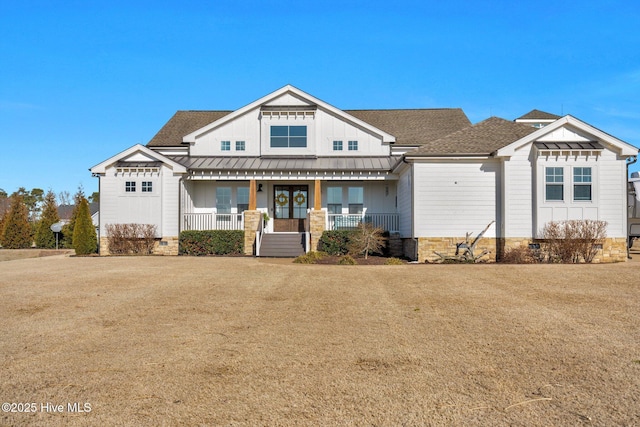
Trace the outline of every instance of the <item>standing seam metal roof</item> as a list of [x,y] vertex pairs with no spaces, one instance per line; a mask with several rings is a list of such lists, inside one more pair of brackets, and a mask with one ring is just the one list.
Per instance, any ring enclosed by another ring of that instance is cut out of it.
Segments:
[[376,157],[329,157],[307,158],[270,158],[248,157],[200,157],[178,156],[167,156],[174,161],[192,170],[247,171],[348,171],[352,170],[363,171],[390,171],[402,159],[398,156]]

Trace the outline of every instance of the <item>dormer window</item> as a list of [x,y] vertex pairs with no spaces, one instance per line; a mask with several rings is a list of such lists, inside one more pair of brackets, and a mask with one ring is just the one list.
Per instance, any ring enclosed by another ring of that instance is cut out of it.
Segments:
[[271,126],[270,131],[270,146],[273,148],[303,148],[307,147],[307,126]]

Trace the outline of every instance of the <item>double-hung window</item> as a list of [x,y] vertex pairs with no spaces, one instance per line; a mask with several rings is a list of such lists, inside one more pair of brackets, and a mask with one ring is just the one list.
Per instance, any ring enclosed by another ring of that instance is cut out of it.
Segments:
[[349,214],[361,214],[363,211],[363,187],[348,187]]
[[546,201],[563,201],[564,185],[564,176],[562,167],[546,167],[545,172],[545,197]]
[[343,141],[339,140],[334,140],[333,143],[333,151],[342,151],[343,149]]
[[307,126],[271,126],[270,131],[270,146],[273,148],[302,148],[307,147]]
[[573,167],[573,197],[574,201],[592,201],[592,171],[591,167]]
[[221,151],[230,151],[231,149],[231,145],[230,141],[221,141]]
[[249,187],[240,187],[238,188],[237,189],[237,211],[238,213],[242,213],[243,211],[248,210],[249,204]]
[[231,214],[231,187],[216,187],[216,209],[218,214]]
[[327,209],[329,214],[342,214],[342,187],[327,187]]

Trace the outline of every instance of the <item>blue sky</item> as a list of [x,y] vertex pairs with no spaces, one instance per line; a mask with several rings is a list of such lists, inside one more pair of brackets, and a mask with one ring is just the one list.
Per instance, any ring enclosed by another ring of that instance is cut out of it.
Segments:
[[640,3],[629,1],[375,1],[162,1],[54,1],[9,0],[0,2],[0,187],[10,193],[20,186],[74,192],[81,184],[88,194],[97,190],[97,181],[87,169],[134,144],[146,144],[177,110],[237,109],[285,85],[293,85],[341,109],[416,108],[462,107],[473,123],[495,115],[511,120],[535,108],[560,115],[570,114],[638,147],[640,140]]

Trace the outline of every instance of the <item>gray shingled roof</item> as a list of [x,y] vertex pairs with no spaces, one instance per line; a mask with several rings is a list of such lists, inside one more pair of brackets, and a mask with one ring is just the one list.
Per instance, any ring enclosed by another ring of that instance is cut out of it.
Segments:
[[470,125],[471,123],[463,111],[458,108],[453,109],[409,109],[387,110],[345,110],[345,112],[367,123],[396,137],[396,145],[421,145],[426,142],[440,138]]
[[174,115],[160,130],[150,141],[147,145],[149,147],[175,146],[181,146],[183,137],[223,117],[232,111],[177,111]]
[[226,157],[208,157],[170,156],[171,159],[193,171],[205,170],[210,171],[390,171],[401,158],[396,156],[376,157],[274,157],[248,157],[244,156]]
[[489,155],[495,151],[536,131],[537,129],[527,125],[506,120],[496,117],[492,117],[479,123],[453,133],[444,137],[427,143],[418,148],[407,153],[407,156],[437,156],[460,155]]
[[[439,138],[470,125],[470,121],[461,109],[411,109],[407,110],[345,110],[345,112],[371,125],[396,137],[396,145],[420,145],[425,142]],[[153,147],[180,146],[184,136],[201,128],[231,113],[231,111],[178,111],[161,129],[146,146]]]
[[516,119],[517,120],[556,120],[562,117],[554,114],[548,113],[535,109]]

